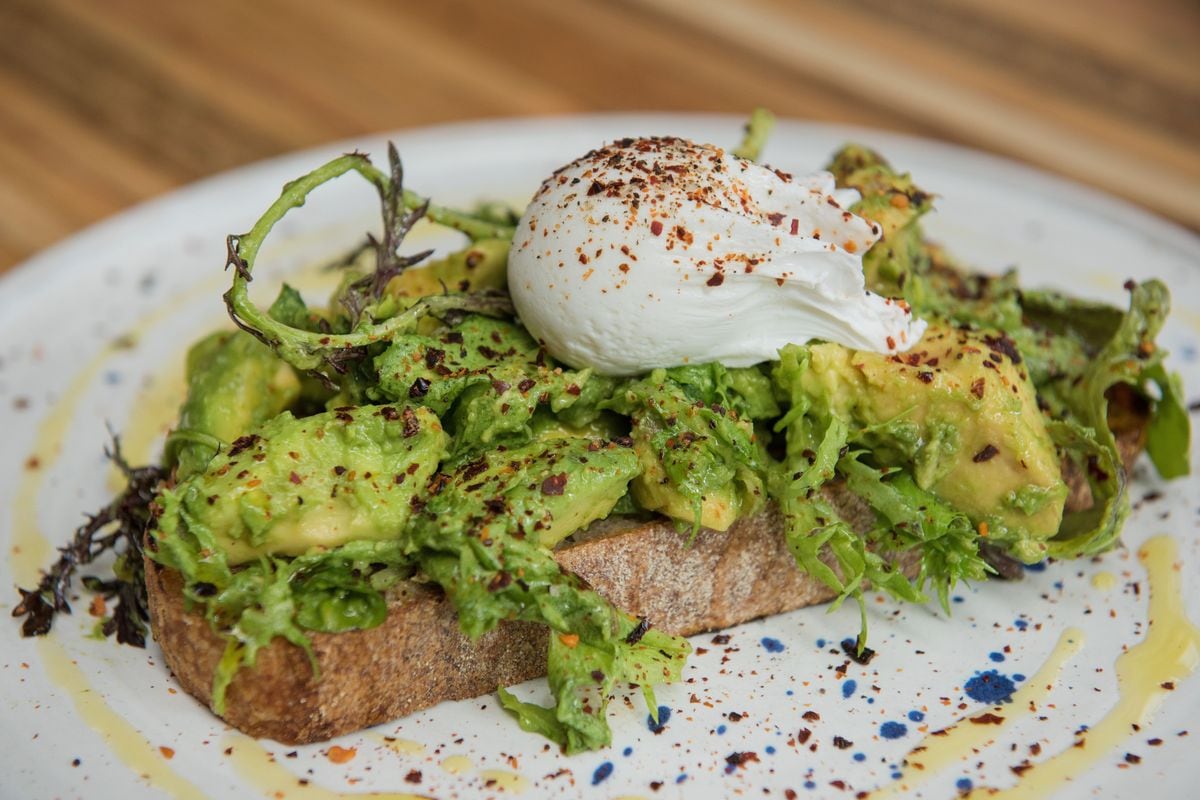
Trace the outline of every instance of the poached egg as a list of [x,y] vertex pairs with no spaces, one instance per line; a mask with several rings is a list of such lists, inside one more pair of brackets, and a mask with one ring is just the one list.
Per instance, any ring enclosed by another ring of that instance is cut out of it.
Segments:
[[821,172],[799,178],[732,155],[721,148],[672,137],[625,138],[587,154],[556,171],[541,186],[517,226],[509,257],[509,290],[522,322],[553,356],[571,366],[616,376],[638,374],[653,368],[715,361],[734,368],[774,359],[782,346],[818,339],[882,353],[902,352],[917,343],[925,328],[902,301],[877,295],[865,289],[861,256],[880,238],[880,226],[846,210],[859,197],[854,190],[836,190],[832,174]]

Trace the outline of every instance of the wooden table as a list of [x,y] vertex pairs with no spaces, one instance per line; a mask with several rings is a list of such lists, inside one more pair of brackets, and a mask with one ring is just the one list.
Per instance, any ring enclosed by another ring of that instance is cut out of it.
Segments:
[[108,214],[203,176],[290,150],[359,134],[470,118],[609,110],[745,111],[759,103],[785,116],[869,125],[953,141],[1021,159],[1118,194],[1193,228],[1200,228],[1200,9],[1195,0],[907,0],[751,0],[637,0],[574,2],[563,0],[433,0],[206,0],[202,3],[134,0],[0,0],[0,271]]

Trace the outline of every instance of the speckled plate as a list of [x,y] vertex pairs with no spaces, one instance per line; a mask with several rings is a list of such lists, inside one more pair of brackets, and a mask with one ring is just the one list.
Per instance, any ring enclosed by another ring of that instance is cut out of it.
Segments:
[[[1195,477],[1163,486],[1143,462],[1131,487],[1134,505],[1121,548],[1090,562],[1048,564],[1020,581],[959,588],[949,619],[932,607],[901,606],[871,597],[872,662],[852,663],[838,645],[859,627],[855,610],[808,609],[697,638],[685,683],[659,691],[666,724],[652,731],[640,697],[618,698],[611,709],[613,747],[569,759],[515,726],[491,696],[448,704],[328,744],[291,748],[233,733],[175,686],[154,645],[142,651],[88,638],[96,621],[83,599],[46,640],[23,640],[12,622],[0,623],[0,797],[326,797],[374,792],[434,796],[610,797],[851,796],[865,791],[945,798],[985,786],[1077,797],[1189,796],[1199,781],[1200,680],[1186,680],[1198,657],[1196,632],[1180,614],[1200,620],[1200,482]],[[123,432],[132,458],[150,458],[179,400],[180,361],[187,343],[223,319],[224,235],[246,229],[288,179],[353,146],[381,155],[382,136],[289,156],[208,180],[105,222],[38,256],[0,281],[0,545],[0,608],[8,610],[52,552],[113,487],[103,453],[106,423]],[[940,196],[928,230],[971,263],[992,271],[1019,264],[1027,281],[1121,303],[1125,279],[1165,278],[1178,306],[1161,339],[1192,392],[1199,391],[1200,239],[1134,207],[1017,164],[946,145],[864,130],[784,122],[771,140],[766,160],[789,171],[818,167],[844,139],[870,143]],[[635,134],[678,134],[725,144],[738,140],[740,119],[696,116],[601,116],[460,125],[396,134],[411,186],[451,206],[483,198],[522,200],[550,170],[612,137]],[[348,177],[320,191],[305,209],[286,220],[262,256],[258,288],[295,273],[316,297],[330,281],[311,268],[347,248],[376,217],[374,193]],[[547,694],[537,681],[518,688],[525,697]]]

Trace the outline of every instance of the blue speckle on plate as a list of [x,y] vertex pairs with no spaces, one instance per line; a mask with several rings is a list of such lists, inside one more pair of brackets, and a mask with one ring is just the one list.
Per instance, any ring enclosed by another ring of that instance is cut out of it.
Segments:
[[989,654],[989,659],[994,662],[999,663],[1005,661],[1005,656],[1002,652],[994,651]]
[[906,725],[902,723],[894,721],[887,721],[882,724],[880,728],[880,735],[887,739],[895,739],[900,738],[906,735],[908,730]]
[[651,715],[647,715],[647,726],[650,731],[656,734],[660,733],[669,721],[672,713],[670,708],[663,705],[659,705],[657,711],[658,718],[657,723]]
[[762,646],[770,653],[779,653],[785,651],[785,645],[780,640],[770,637],[762,637],[761,642]]
[[908,712],[907,716],[910,721],[916,722],[920,722],[924,720],[925,714],[921,711],[917,710],[913,710]]
[[847,699],[853,696],[857,688],[857,682],[853,679],[847,679],[842,684],[841,690],[843,698]]
[[952,597],[952,602],[957,603],[963,603],[964,601],[964,597],[957,595],[956,595]]
[[990,670],[983,672],[978,672],[964,684],[964,690],[970,698],[978,702],[989,704],[994,704],[1011,701],[1011,697],[1016,688],[1012,680],[1007,676],[995,670]]
[[1026,678],[1025,674],[1018,673],[1014,673],[1011,677],[1014,682],[1023,682]]
[[772,755],[776,752],[776,748],[772,745],[769,745],[764,748],[766,753]]
[[682,773],[675,779],[675,783],[680,784],[687,780],[687,773]]
[[716,733],[719,735],[723,735],[727,729],[725,725],[721,723],[716,729]]
[[1023,619],[1016,619],[1013,624],[1018,630],[1025,631],[1028,627],[1028,622]]
[[627,757],[631,755],[633,751],[632,747],[627,746],[623,751],[623,755]]
[[117,385],[121,383],[122,379],[122,374],[114,370],[105,371],[104,380],[107,385]]
[[894,780],[898,780],[903,777],[903,773],[897,770],[892,772],[890,777]]
[[852,757],[857,762],[863,762],[866,758],[866,754],[862,752],[855,752]]
[[597,785],[609,778],[613,771],[614,767],[612,762],[606,761],[599,765],[595,770],[592,777],[592,785]]
[[961,792],[969,792],[973,787],[973,783],[970,778],[963,777],[958,779],[956,783],[957,789]]
[[824,648],[827,643],[825,639],[821,638],[816,640],[816,646],[819,648]]
[[790,696],[794,696],[794,690],[790,689],[786,690],[786,695],[790,697]]
[[811,780],[806,780],[804,784],[804,788],[811,790],[816,788],[816,783]]
[[1047,565],[1045,561],[1043,561],[1033,564],[1028,564],[1024,566],[1024,570],[1032,572],[1041,572],[1045,571]]

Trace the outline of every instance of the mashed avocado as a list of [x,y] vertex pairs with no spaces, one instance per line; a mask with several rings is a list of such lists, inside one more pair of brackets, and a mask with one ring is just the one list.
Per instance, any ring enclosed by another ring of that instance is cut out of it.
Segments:
[[413,498],[420,494],[446,452],[448,439],[437,417],[426,409],[385,405],[345,408],[297,419],[286,411],[235,440],[230,448],[212,459],[203,472],[195,474],[162,497],[163,514],[159,520],[158,542],[169,550],[172,536],[184,530],[207,548],[220,550],[230,567],[265,556],[300,555],[314,549],[329,549],[353,541],[395,538],[409,520]]

